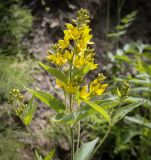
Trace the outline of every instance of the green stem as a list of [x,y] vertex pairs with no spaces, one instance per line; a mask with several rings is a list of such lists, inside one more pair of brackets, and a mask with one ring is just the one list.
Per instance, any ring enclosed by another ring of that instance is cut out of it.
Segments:
[[94,150],[91,156],[90,156],[89,160],[91,160],[94,155],[95,155],[97,151],[102,145],[108,136],[111,131],[111,127],[110,125],[104,136],[100,141],[96,148]]
[[42,148],[41,147],[32,133],[29,127],[27,126],[26,125],[27,130],[31,136],[33,140],[37,146],[38,150],[45,156],[47,155],[47,152]]
[[69,98],[69,107],[71,113],[73,109],[72,104],[72,95],[70,93]]
[[[71,160],[73,160],[74,156],[74,137],[73,128],[71,125],[70,127],[71,141]],[[72,95],[70,93],[69,98],[69,105],[70,111],[72,114],[73,108]]]
[[71,160],[75,159],[74,158],[74,136],[73,129],[74,128],[70,127],[71,139]]
[[[77,153],[78,154],[78,151],[80,144],[80,135],[81,125],[79,120],[78,125],[78,132],[77,145]],[[77,158],[79,156],[77,155]]]
[[[71,141],[71,160],[75,159],[74,158],[74,137],[73,126],[70,126]],[[72,78],[72,71],[73,65],[74,53],[70,64],[69,73],[69,81],[71,84]],[[74,112],[73,111],[73,99],[72,94],[69,94],[69,105],[70,113]]]

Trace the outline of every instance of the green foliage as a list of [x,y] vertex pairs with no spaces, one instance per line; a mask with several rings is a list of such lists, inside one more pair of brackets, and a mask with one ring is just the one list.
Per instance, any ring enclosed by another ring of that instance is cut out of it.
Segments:
[[[122,81],[126,79],[130,82],[132,87],[130,92],[129,93],[130,97],[126,100],[128,104],[133,102],[136,103],[140,100],[144,100],[144,103],[142,104],[143,108],[138,108],[136,113],[132,113],[132,115],[130,116],[125,116],[124,121],[126,126],[121,130],[123,131],[118,131],[118,135],[114,134],[117,136],[122,136],[123,132],[126,130],[125,127],[131,127],[126,131],[126,135],[129,140],[125,142],[121,139],[117,138],[116,153],[120,152],[122,154],[127,154],[127,151],[131,151],[132,156],[133,155],[135,149],[135,156],[137,155],[138,156],[140,160],[144,160],[150,156],[149,152],[149,148],[151,147],[150,143],[147,143],[151,140],[149,135],[151,131],[150,128],[151,103],[150,89],[151,85],[151,69],[150,65],[151,59],[150,55],[151,53],[151,48],[149,44],[144,44],[140,42],[135,42],[128,44],[124,45],[123,49],[119,49],[116,53],[115,58],[116,62],[119,67],[120,73],[127,73],[128,76],[118,79],[120,78],[115,78],[115,81]],[[138,143],[135,139],[135,135],[139,137],[139,145],[136,143]],[[133,126],[137,129],[132,129],[131,126]]]
[[89,159],[89,157],[93,151],[98,141],[98,138],[94,139],[93,141],[85,143],[86,144],[83,144],[75,154],[75,156],[73,160],[85,160]]
[[57,99],[52,95],[49,93],[44,92],[42,91],[38,91],[30,89],[28,89],[29,92],[33,94],[33,95],[39,99],[44,103],[50,107],[53,107],[51,108],[58,112],[60,112],[64,110],[65,110],[65,106],[62,102]]
[[[22,44],[22,39],[24,38],[25,34],[27,34],[31,28],[32,24],[32,19],[33,19],[29,9],[25,8],[21,5],[22,1],[18,0],[6,0],[0,2],[0,11],[1,9],[0,18],[0,36],[1,34],[0,52],[0,99],[7,99],[10,89],[15,88],[23,89],[23,86],[28,86],[28,85],[31,81],[31,73],[32,72],[28,71],[33,69],[29,67],[32,62],[29,60],[25,61],[21,61],[17,58],[15,56],[11,56],[12,55],[20,54],[26,52],[25,48]],[[5,55],[11,55],[9,57]]]
[[55,153],[55,150],[54,149],[52,150],[47,154],[49,155],[45,155],[47,156],[43,159],[45,160],[52,160],[53,157]]
[[119,37],[125,34],[126,34],[128,28],[133,22],[136,18],[137,12],[138,11],[133,11],[133,12],[127,15],[122,19],[120,20],[120,24],[115,27],[115,32],[111,33],[107,33],[109,34],[106,36],[114,38]]
[[112,119],[112,123],[114,124],[118,122],[120,120],[127,114],[135,108],[141,105],[143,103],[141,102],[135,102],[137,103],[132,103],[119,109],[115,114]]
[[30,125],[31,122],[34,114],[36,110],[37,105],[36,104],[34,101],[34,97],[33,97],[29,100],[28,104],[24,104],[24,99],[22,93],[21,95],[18,89],[12,89],[10,92],[10,96],[11,94],[13,101],[14,99],[14,102],[18,108],[16,109],[16,113],[22,120],[25,125],[26,126]]
[[20,160],[21,155],[20,155],[18,151],[22,148],[22,144],[21,143],[17,141],[16,137],[13,135],[17,133],[10,131],[5,131],[6,133],[6,135],[0,134],[0,160],[11,160],[9,159],[16,160]]
[[101,114],[109,123],[110,125],[111,121],[109,115],[106,113],[104,109],[95,103],[91,102],[87,100],[84,100],[84,102],[93,108]]
[[[25,144],[21,143],[21,138],[23,134],[22,130],[16,125],[13,118],[11,105],[5,103],[0,105],[0,160],[11,160],[9,159],[16,160],[20,160],[21,158],[21,153],[23,150],[24,145]],[[19,131],[20,133],[17,132]]]
[[31,63],[33,66],[33,62],[31,60],[25,61],[19,61],[16,59],[12,57],[0,56],[0,90],[0,98],[1,100],[6,99],[8,99],[9,93],[12,88],[24,89],[23,88],[24,86],[28,86],[32,81],[32,75],[31,77],[32,72]]
[[54,156],[55,150],[51,150],[48,154],[49,155],[45,155],[47,156],[43,158],[37,153],[39,152],[35,151],[36,159],[39,160],[52,160],[53,156]]
[[[151,52],[150,45],[146,44],[143,44],[139,42],[137,43],[126,44],[121,51],[119,55],[118,53],[115,57],[117,61],[118,65],[120,65],[124,70],[122,71],[126,72],[126,70],[128,70],[130,71],[128,76],[126,77],[129,82],[133,85],[133,89],[132,87],[130,94],[132,98],[142,98],[142,96],[145,101],[146,99],[146,103],[143,104],[145,105],[150,104],[150,91],[151,81],[150,83],[151,75],[151,70],[150,63],[151,59],[150,54]],[[129,59],[133,58],[133,61],[128,61],[123,58],[123,56],[127,58],[125,59]],[[124,65],[128,64],[126,67],[126,69]]]
[[7,0],[5,1],[1,1],[0,4],[0,8],[1,12],[0,17],[0,26],[1,30],[0,31],[1,39],[0,50],[0,54],[6,54],[4,55],[13,54],[18,54],[24,52],[23,47],[21,43],[22,38],[27,34],[32,25],[32,19],[33,19],[29,10],[25,8],[21,7],[21,1],[15,0]]
[[44,69],[50,74],[54,76],[58,79],[65,83],[67,83],[67,79],[65,75],[60,71],[55,68],[48,66],[44,64],[40,63],[40,66]]

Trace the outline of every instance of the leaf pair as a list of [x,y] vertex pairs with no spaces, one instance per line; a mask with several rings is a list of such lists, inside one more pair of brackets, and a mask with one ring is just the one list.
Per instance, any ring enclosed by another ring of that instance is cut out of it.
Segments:
[[[117,106],[119,104],[119,100],[115,99],[116,100],[99,100],[92,102],[89,101],[87,105],[81,107],[76,111],[72,113],[58,113],[50,119],[55,122],[61,122],[69,124],[73,126],[74,125],[80,120],[81,120],[85,118],[94,113],[98,112],[95,108],[90,105],[95,105],[96,108],[96,105],[99,111],[100,109],[100,112],[99,112],[101,115],[104,114],[109,114],[105,111],[111,109],[113,107]],[[109,117],[109,115],[106,116]]]

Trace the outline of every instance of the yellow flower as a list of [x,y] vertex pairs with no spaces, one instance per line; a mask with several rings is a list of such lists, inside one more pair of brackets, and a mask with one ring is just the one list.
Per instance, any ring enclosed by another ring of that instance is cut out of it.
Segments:
[[91,82],[90,87],[90,92],[95,95],[96,93],[96,95],[100,95],[104,92],[108,85],[109,84],[101,84],[101,83],[105,78],[103,74],[99,74],[97,78]]
[[82,28],[83,32],[83,35],[88,35],[91,30],[88,25],[84,25]]
[[79,39],[76,44],[79,52],[80,52],[84,51],[87,47],[87,43],[84,42],[83,39]]
[[57,79],[56,78],[56,83],[59,87],[64,89],[67,93],[72,94],[74,94],[76,91],[77,90],[75,85],[72,83],[65,84],[65,83]]
[[90,41],[92,37],[93,36],[88,33],[92,30],[88,27],[90,26],[84,25],[82,29],[82,32],[81,41],[83,44],[83,45],[87,46],[87,44],[93,44],[93,42],[90,42]]
[[91,66],[90,70],[94,70],[94,69],[98,68],[98,64],[93,64],[95,63],[91,62]]
[[85,99],[89,99],[90,98],[90,94],[87,90],[88,87],[87,86],[83,86],[80,92],[80,98]]
[[84,57],[85,59],[84,55],[78,56],[77,54],[76,57],[74,59],[73,64],[75,67],[80,69],[81,68],[85,65],[85,61]]
[[63,64],[67,63],[67,59],[65,58],[64,58],[63,54],[62,54],[59,52],[55,53],[57,54],[48,55],[47,58],[48,60],[53,62],[54,64],[61,65],[65,65]]
[[72,32],[71,34],[73,39],[74,40],[78,39],[80,36],[82,32],[80,30],[79,31],[77,27],[75,27]]
[[104,85],[98,84],[94,84],[96,85],[90,85],[90,92],[93,94],[100,95],[104,92],[108,85],[109,84],[102,84]]
[[82,33],[82,31],[77,28],[79,27],[75,27],[71,24],[69,23],[65,26],[67,26],[67,30],[64,30],[65,37],[68,39],[69,39],[77,40],[79,37],[80,39],[80,37]]
[[68,47],[69,45],[69,40],[65,35],[64,40],[59,40],[58,42],[60,45],[62,49],[64,49]]
[[64,57],[65,59],[72,60],[73,54],[73,52],[69,52],[68,50],[65,50]]
[[108,84],[102,84],[104,85],[100,85],[99,88],[96,89],[95,92],[97,95],[101,95],[105,90],[107,88]]

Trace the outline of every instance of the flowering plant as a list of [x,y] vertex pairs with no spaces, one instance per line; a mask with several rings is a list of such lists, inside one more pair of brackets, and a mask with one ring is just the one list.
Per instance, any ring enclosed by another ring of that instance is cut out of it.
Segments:
[[[88,84],[86,83],[85,78],[86,74],[90,71],[95,70],[99,65],[94,63],[94,51],[90,45],[94,44],[91,40],[92,36],[90,33],[91,29],[89,28],[89,24],[90,20],[88,10],[82,9],[77,12],[77,19],[72,20],[72,23],[66,23],[66,30],[64,30],[64,38],[60,40],[56,44],[52,44],[47,57],[48,62],[54,66],[50,65],[46,65],[42,63],[39,64],[43,68],[49,73],[55,77],[55,81],[59,88],[63,90],[64,96],[63,101],[55,97],[51,94],[43,91],[38,90],[28,89],[29,92],[33,94],[33,96],[28,104],[24,104],[24,99],[17,89],[12,90],[11,93],[15,99],[16,104],[18,107],[16,113],[22,120],[30,133],[31,132],[28,126],[31,122],[33,115],[36,110],[36,106],[34,101],[34,97],[38,98],[44,103],[49,106],[55,111],[55,115],[50,119],[56,122],[61,123],[70,126],[71,144],[71,160],[90,160],[105,140],[110,132],[112,127],[115,123],[121,119],[130,111],[134,108],[140,105],[140,103],[131,104],[126,106],[121,107],[124,101],[127,97],[129,89],[129,85],[126,81],[121,87],[118,87],[118,98],[112,100],[106,99],[100,100],[95,98],[102,95],[105,91],[108,85],[109,84],[104,83],[105,77],[102,73],[99,73],[97,77]],[[94,114],[97,112],[105,119],[108,124],[108,129],[106,133],[102,139],[96,138],[96,139],[82,145],[80,143],[80,121],[85,118],[92,114]],[[54,152],[51,151],[49,154],[43,153],[42,152],[43,156],[41,156],[36,152],[37,159],[40,160],[45,159],[43,160],[51,159]],[[74,128],[77,124],[78,128],[78,132],[77,137],[75,137]],[[41,147],[38,151],[42,151]]]

